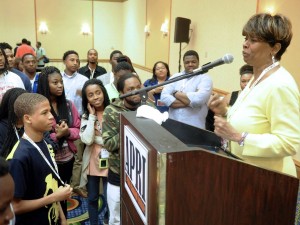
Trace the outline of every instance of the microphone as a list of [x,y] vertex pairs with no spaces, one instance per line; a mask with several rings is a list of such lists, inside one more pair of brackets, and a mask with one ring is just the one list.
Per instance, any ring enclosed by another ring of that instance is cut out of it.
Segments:
[[161,86],[178,81],[184,79],[197,75],[206,73],[208,70],[220,65],[224,64],[228,64],[233,62],[234,57],[230,54],[226,54],[221,58],[212,62],[210,62],[206,64],[201,67],[196,69],[189,73],[184,74],[174,78],[153,86],[149,86],[141,89],[132,91],[128,93],[122,95],[118,98],[122,99],[126,97],[142,93],[142,98],[144,98],[145,97],[147,92],[150,90],[155,88]]
[[229,64],[233,62],[234,58],[231,54],[225,54],[223,57],[212,62],[210,62],[206,64],[205,64],[201,67],[194,70],[193,69],[193,73],[201,72],[203,71],[207,71],[217,66],[219,66],[225,64]]

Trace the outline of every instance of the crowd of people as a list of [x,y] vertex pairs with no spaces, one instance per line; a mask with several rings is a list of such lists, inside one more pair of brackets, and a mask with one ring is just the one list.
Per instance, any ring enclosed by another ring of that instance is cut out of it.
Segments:
[[[0,179],[5,180],[7,187],[0,186],[0,225],[9,223],[16,213],[16,224],[67,224],[67,200],[73,192],[88,198],[89,224],[99,224],[98,213],[99,189],[101,185],[108,211],[105,217],[105,223],[120,224],[120,121],[119,116],[121,112],[136,111],[141,104],[141,95],[134,95],[120,99],[119,96],[146,87],[154,86],[149,92],[146,104],[162,112],[169,112],[169,118],[205,130],[209,108],[213,114],[213,131],[223,139],[223,147],[245,161],[269,169],[296,176],[296,170],[292,158],[299,148],[300,142],[300,98],[297,86],[291,75],[279,63],[292,38],[291,23],[284,15],[256,14],[248,20],[241,33],[246,37],[243,46],[243,58],[247,64],[241,67],[240,72],[241,90],[224,97],[212,93],[214,83],[208,74],[182,79],[164,86],[154,87],[158,84],[192,72],[199,67],[200,61],[198,53],[193,50],[186,51],[183,57],[184,71],[171,75],[168,64],[160,60],[154,64],[152,77],[142,83],[131,62],[130,58],[117,49],[110,54],[111,71],[107,72],[105,68],[98,65],[98,53],[96,49],[87,50],[87,64],[80,68],[79,54],[74,50],[66,51],[62,58],[65,68],[62,72],[52,66],[46,66],[43,60],[46,54],[39,41],[35,50],[23,39],[14,56],[12,48],[8,43],[0,42],[0,155],[9,161],[9,170],[7,163],[0,157]],[[17,61],[22,63],[21,69]],[[4,202],[1,194],[5,195]]]

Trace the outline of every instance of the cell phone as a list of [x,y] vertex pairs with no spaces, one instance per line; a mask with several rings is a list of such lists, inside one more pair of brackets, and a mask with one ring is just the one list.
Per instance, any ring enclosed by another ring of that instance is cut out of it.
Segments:
[[99,167],[100,169],[104,169],[108,168],[108,159],[107,158],[103,159],[101,158],[99,162]]
[[67,119],[63,119],[59,120],[58,124],[61,125],[62,121],[63,122],[67,123]]

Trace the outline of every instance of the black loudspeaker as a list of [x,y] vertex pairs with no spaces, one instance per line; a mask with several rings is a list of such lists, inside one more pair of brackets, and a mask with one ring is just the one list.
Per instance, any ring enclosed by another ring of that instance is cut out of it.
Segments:
[[189,33],[191,20],[186,18],[178,17],[175,20],[175,30],[174,41],[175,43],[179,43],[184,42],[189,43]]

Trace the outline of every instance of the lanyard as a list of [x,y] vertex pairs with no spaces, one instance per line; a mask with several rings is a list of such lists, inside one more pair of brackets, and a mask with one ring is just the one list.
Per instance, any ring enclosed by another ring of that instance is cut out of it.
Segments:
[[91,79],[92,79],[96,69],[94,70],[93,70],[89,67],[88,67],[91,73],[90,78]]
[[13,126],[14,130],[18,140],[20,139],[19,136],[18,132],[15,126]]
[[[24,131],[23,138],[29,141],[37,150],[40,154],[51,169],[58,179],[59,179],[63,186],[67,185],[61,180],[61,179],[58,173],[58,170],[57,165],[53,157],[50,156],[55,167],[55,170],[52,166],[40,148],[30,137],[29,138],[25,132]],[[45,140],[43,140],[47,147],[48,149],[48,145]]]
[[254,88],[258,83],[265,75],[266,73],[275,67],[279,65],[279,63],[278,61],[265,68],[257,79],[252,85],[250,89],[248,85],[243,91],[242,91],[236,102],[230,109],[228,113],[228,122],[232,116],[236,110],[237,110],[248,95]]

